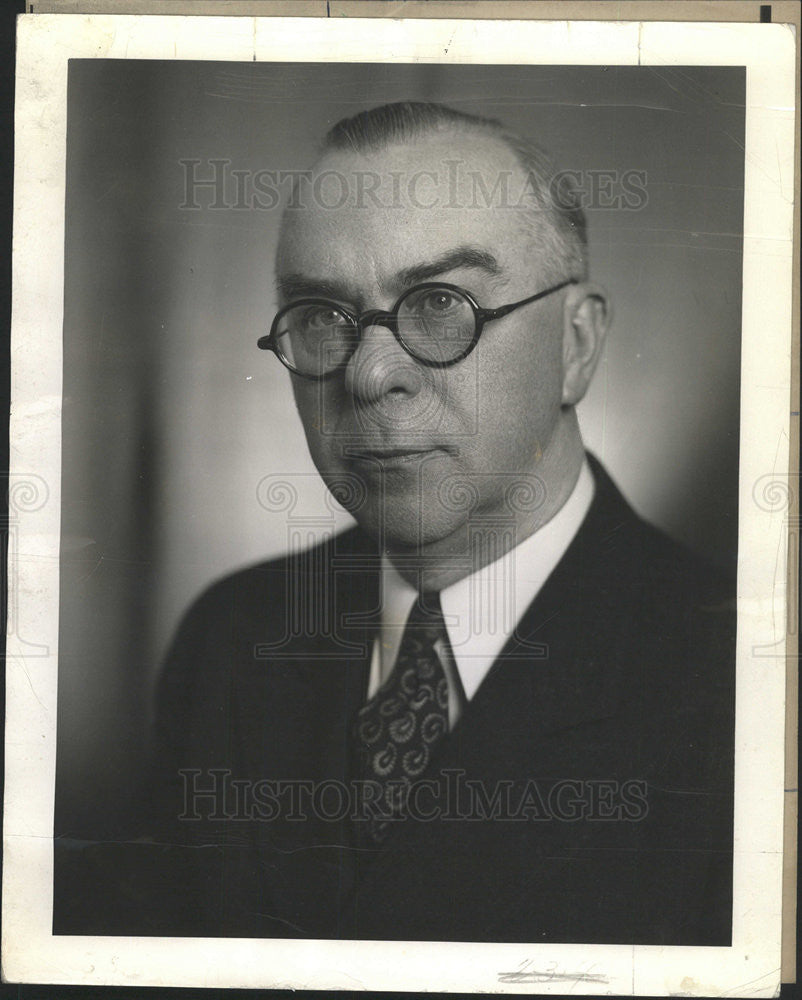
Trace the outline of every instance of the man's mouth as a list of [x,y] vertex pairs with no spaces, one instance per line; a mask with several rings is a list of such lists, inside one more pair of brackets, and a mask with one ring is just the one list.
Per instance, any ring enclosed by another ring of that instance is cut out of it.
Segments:
[[410,464],[443,450],[434,445],[417,446],[402,446],[390,447],[378,446],[360,449],[352,452],[348,456],[352,462],[364,466],[374,466],[378,464],[384,467],[398,465]]

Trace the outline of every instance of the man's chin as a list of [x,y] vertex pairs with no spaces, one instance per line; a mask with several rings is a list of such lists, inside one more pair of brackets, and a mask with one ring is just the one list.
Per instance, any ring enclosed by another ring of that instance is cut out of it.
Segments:
[[361,529],[377,542],[382,551],[407,554],[411,556],[448,545],[448,540],[459,530],[460,524],[454,523],[452,519],[434,517],[419,509],[414,504],[394,503],[390,499],[381,510],[376,506],[369,504],[358,511],[352,512]]

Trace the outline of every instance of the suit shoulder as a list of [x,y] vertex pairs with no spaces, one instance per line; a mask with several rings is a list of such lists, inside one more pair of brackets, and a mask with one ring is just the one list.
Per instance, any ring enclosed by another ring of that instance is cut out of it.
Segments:
[[689,602],[725,602],[734,610],[735,584],[734,574],[710,562],[638,515],[623,496],[599,462],[590,456],[598,493],[592,509],[591,537],[600,559],[600,572],[617,576],[624,590],[633,589],[626,597],[638,602],[683,605]]
[[360,569],[375,560],[370,544],[356,529],[321,540],[314,546],[251,565],[226,575],[209,585],[192,603],[182,617],[164,661],[162,683],[189,673],[195,676],[222,676],[238,664],[252,663],[255,650],[287,651],[293,635],[309,641],[316,635],[324,635],[335,604],[344,602],[372,577]]
[[284,602],[287,596],[286,580],[323,575],[341,560],[348,559],[367,548],[367,544],[355,528],[340,534],[326,537],[315,544],[240,568],[213,581],[192,601],[183,619],[205,619],[209,614],[228,613],[238,607],[246,607],[257,603],[274,607]]
[[[221,578],[205,589],[184,614],[165,657],[154,693],[158,726],[162,728],[160,720],[193,717],[208,719],[210,711],[218,717],[218,728],[224,732],[235,685],[280,677],[298,654],[313,654],[318,647],[331,649],[331,622],[339,622],[341,616],[334,615],[336,590],[359,595],[357,583],[350,587],[338,581],[337,564],[354,565],[354,555],[367,547],[354,530],[324,540],[310,548],[249,566]],[[202,731],[201,722],[186,727]]]
[[581,562],[572,564],[577,576],[586,571],[584,583],[580,584],[599,627],[617,646],[626,645],[632,655],[627,658],[636,674],[639,668],[656,695],[653,709],[660,712],[660,704],[676,704],[671,689],[685,692],[687,702],[696,706],[729,705],[734,678],[736,623],[736,589],[734,575],[714,565],[637,515],[596,461],[597,495],[586,526],[586,541],[580,550]]
[[727,604],[734,612],[736,583],[734,573],[712,562],[699,553],[672,538],[656,527],[639,519],[639,544],[642,550],[644,572],[651,580],[656,591],[664,591]]

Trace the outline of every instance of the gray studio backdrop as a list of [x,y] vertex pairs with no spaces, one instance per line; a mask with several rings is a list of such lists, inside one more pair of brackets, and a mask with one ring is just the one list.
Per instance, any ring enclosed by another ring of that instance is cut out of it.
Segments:
[[[141,760],[150,686],[181,612],[207,582],[233,568],[281,552],[298,524],[309,537],[349,517],[326,506],[295,414],[287,375],[272,355],[256,350],[256,338],[268,330],[275,306],[272,272],[280,210],[239,196],[235,173],[307,168],[321,136],[337,119],[375,104],[402,99],[441,101],[466,111],[493,116],[549,146],[588,194],[592,276],[610,289],[615,307],[615,324],[592,390],[580,411],[585,438],[642,514],[719,563],[732,563],[736,556],[743,180],[744,74],[741,69],[224,63],[77,60],[70,64],[69,87],[64,356],[62,528],[57,828],[66,833],[88,828],[113,797],[123,795]],[[216,159],[228,173],[222,198],[206,187],[187,200],[188,169],[199,179],[214,177]],[[270,486],[275,476],[293,481],[300,494],[294,511],[283,510]],[[643,176],[629,182],[646,193],[621,200],[620,176],[628,170]]]

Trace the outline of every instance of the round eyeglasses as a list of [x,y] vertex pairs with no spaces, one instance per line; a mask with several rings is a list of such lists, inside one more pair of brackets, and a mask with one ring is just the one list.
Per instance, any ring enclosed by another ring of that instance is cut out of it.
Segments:
[[324,379],[345,367],[359,344],[365,327],[380,325],[390,330],[403,349],[424,366],[443,368],[460,362],[475,348],[485,324],[575,283],[577,279],[568,279],[522,300],[493,309],[482,309],[466,290],[447,283],[423,283],[410,288],[400,297],[391,311],[372,310],[356,313],[331,300],[323,298],[305,298],[291,302],[276,314],[269,333],[258,340],[258,348],[273,351],[284,365],[295,374],[308,379]]

